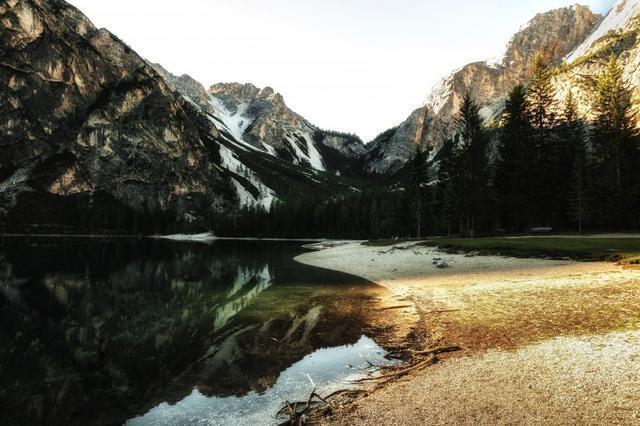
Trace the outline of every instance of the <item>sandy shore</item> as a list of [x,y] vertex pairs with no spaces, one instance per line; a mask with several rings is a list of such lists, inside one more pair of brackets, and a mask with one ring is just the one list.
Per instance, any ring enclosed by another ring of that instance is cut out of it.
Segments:
[[[501,424],[566,424],[603,423],[638,424],[640,419],[640,270],[623,268],[614,264],[443,254],[431,248],[408,243],[385,247],[372,247],[354,243],[316,245],[321,250],[300,255],[296,260],[311,265],[333,269],[364,277],[393,290],[393,303],[403,306],[410,302],[420,314],[415,329],[415,345],[424,348],[455,344],[463,347],[463,351],[444,358],[442,362],[381,387],[337,413],[330,421],[342,424],[428,424],[432,423]],[[438,269],[433,260],[447,263],[450,268]]]

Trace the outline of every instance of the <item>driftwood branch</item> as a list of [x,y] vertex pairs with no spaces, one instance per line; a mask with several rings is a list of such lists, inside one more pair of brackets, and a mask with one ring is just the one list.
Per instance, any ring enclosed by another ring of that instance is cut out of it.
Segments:
[[403,369],[396,371],[392,373],[373,377],[369,377],[356,380],[356,382],[360,383],[365,382],[382,380],[389,379],[393,379],[401,377],[415,370],[437,363],[438,359],[436,355],[431,355],[431,357],[425,360],[412,365]]
[[279,425],[284,426],[302,425],[309,424],[308,416],[315,407],[324,406],[321,410],[331,410],[331,400],[339,395],[348,394],[353,394],[366,393],[367,391],[359,389],[344,389],[335,391],[323,397],[323,396],[316,392],[315,384],[309,375],[307,375],[313,387],[306,401],[291,402],[287,400],[284,405],[276,414],[275,416],[288,415],[288,419]]
[[389,353],[384,356],[387,358],[393,358],[397,355],[405,354],[413,356],[424,356],[435,355],[459,351],[463,348],[457,345],[452,345],[450,346],[445,346],[423,351],[407,350],[394,351]]
[[396,306],[384,307],[379,309],[380,311],[393,310],[397,309],[410,308],[414,306],[415,305],[398,305]]
[[285,400],[285,405],[278,411],[276,415],[279,416],[287,413],[289,418],[280,425],[302,425],[307,423],[306,419],[311,409],[319,404],[323,403],[328,406],[329,404],[328,400],[317,393],[315,387],[314,387],[310,393],[306,401],[290,402]]
[[[276,416],[288,415],[288,419],[279,425],[284,426],[299,426],[308,424],[308,416],[317,406],[320,411],[315,411],[316,414],[323,411],[331,410],[331,405],[332,399],[344,394],[354,394],[368,393],[368,391],[363,389],[343,389],[335,391],[323,397],[323,396],[316,392],[316,385],[310,375],[307,376],[313,388],[305,401],[299,401],[295,402],[285,401],[285,405],[277,412]],[[412,371],[432,365],[438,362],[438,354],[458,351],[462,348],[456,344],[449,346],[445,346],[423,351],[407,350],[396,351],[388,353],[385,357],[393,357],[394,355],[407,354],[417,358],[420,357],[428,357],[394,372],[373,377],[366,377],[354,381],[354,383],[359,383],[398,378],[408,374]],[[373,364],[360,354],[360,355],[369,365],[374,366]]]
[[445,313],[454,312],[458,312],[461,310],[459,309],[446,309],[444,310],[438,310],[426,311],[422,313],[425,314],[430,314]]

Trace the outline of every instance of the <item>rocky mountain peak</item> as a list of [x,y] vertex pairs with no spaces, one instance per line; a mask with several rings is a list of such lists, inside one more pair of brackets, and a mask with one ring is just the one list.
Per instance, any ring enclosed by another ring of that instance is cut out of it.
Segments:
[[505,52],[499,64],[488,61],[468,64],[445,78],[431,93],[424,106],[431,110],[447,122],[459,107],[463,95],[468,91],[472,92],[478,100],[484,102],[484,114],[488,119],[494,111],[493,106],[500,101],[512,86],[529,78],[533,58],[536,53],[541,52],[549,63],[558,63],[584,41],[585,37],[592,32],[602,18],[600,14],[595,14],[586,6],[574,5],[538,14],[511,37],[506,46]]
[[282,95],[270,87],[259,88],[250,83],[218,83],[209,88],[210,101],[236,138],[281,158],[299,165],[306,165],[317,170],[326,170],[343,173],[345,167],[352,168],[354,162],[362,158],[366,150],[361,140],[357,137],[319,129],[287,106]]
[[601,15],[593,13],[589,7],[576,4],[572,6],[561,8],[538,14],[510,39],[506,47],[505,53],[501,61],[502,67],[507,68],[514,74],[523,79],[527,78],[532,64],[532,58],[537,52],[541,52],[549,62],[553,63],[561,60],[583,41],[586,35],[590,33],[596,24],[602,19]]
[[387,173],[398,169],[409,159],[416,146],[439,145],[452,131],[452,118],[458,110],[465,93],[471,92],[481,105],[481,112],[485,119],[489,120],[496,117],[501,110],[504,98],[510,89],[516,84],[527,80],[530,75],[532,59],[537,52],[542,52],[550,63],[558,63],[584,41],[602,19],[600,15],[594,13],[586,6],[574,5],[538,14],[511,37],[505,48],[505,52],[498,61],[480,61],[465,65],[444,78],[433,88],[422,107],[417,110],[393,132],[384,134],[383,140],[378,140],[368,155],[367,168],[372,173]]
[[361,140],[354,136],[319,129],[287,106],[282,95],[269,86],[260,88],[251,83],[218,83],[211,86],[206,90],[203,85],[187,75],[175,76],[158,64],[151,64],[157,72],[163,76],[173,89],[208,115],[215,125],[228,138],[297,165],[307,166],[320,171],[326,170],[342,174],[347,169],[356,170],[355,163],[362,160],[366,150]]
[[249,104],[257,101],[262,103],[266,107],[273,109],[282,109],[286,108],[284,98],[271,87],[259,88],[251,83],[234,83],[219,83],[212,85],[209,89],[209,94],[221,100],[230,111],[234,111],[238,104]]

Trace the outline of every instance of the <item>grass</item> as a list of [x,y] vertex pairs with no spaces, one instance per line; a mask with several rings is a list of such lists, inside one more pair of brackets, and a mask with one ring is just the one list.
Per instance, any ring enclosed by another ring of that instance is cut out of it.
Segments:
[[502,255],[525,258],[532,257],[537,257],[559,259],[569,258],[574,260],[599,261],[605,260],[637,265],[640,264],[640,238],[622,238],[618,237],[604,238],[576,237],[534,237],[512,238],[501,237],[497,238],[455,239],[428,240],[424,245],[435,246],[445,251],[458,252],[475,252],[479,254],[496,255]]

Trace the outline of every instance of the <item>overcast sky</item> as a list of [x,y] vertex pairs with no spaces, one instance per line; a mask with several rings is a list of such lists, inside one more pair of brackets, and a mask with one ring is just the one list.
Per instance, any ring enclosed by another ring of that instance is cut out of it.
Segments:
[[[160,63],[174,74],[188,73],[207,87],[217,82],[251,82],[260,87],[269,86],[282,93],[289,107],[320,127],[356,133],[367,141],[383,130],[399,123],[424,101],[432,86],[452,70],[469,62],[493,57],[500,53],[509,37],[538,12],[573,4],[574,0],[242,0],[70,0],[98,26],[107,28],[149,60]],[[615,0],[582,0],[597,12],[606,13]]]

